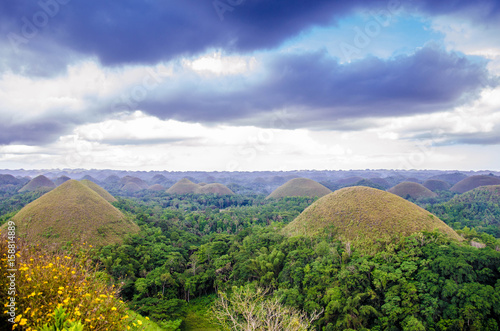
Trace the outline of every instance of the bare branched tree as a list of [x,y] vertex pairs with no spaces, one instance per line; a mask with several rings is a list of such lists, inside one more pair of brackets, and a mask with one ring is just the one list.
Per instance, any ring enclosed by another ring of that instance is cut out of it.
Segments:
[[218,324],[225,330],[263,330],[276,331],[280,330],[301,331],[307,331],[311,326],[313,321],[317,320],[324,311],[316,312],[310,315],[305,312],[283,305],[279,302],[279,298],[268,296],[268,291],[260,288],[254,290],[248,286],[243,287],[233,287],[232,293],[220,292],[218,300],[216,300],[212,308],[213,317]]

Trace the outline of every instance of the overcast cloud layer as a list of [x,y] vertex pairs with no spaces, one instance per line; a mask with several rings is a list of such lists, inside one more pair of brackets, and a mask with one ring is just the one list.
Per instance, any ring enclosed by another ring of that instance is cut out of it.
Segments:
[[[499,154],[500,135],[499,100],[500,66],[500,5],[498,1],[290,1],[237,0],[203,1],[110,1],[42,0],[38,2],[8,0],[0,2],[0,167],[28,167],[37,163],[44,167],[64,167],[69,166],[119,168],[125,164],[130,168],[180,170],[195,163],[205,170],[247,169],[344,168],[401,167],[401,159],[422,145],[433,146],[433,156],[418,164],[410,164],[416,168],[495,168],[498,160],[490,155],[476,158],[473,164],[451,154],[450,146],[464,155],[470,152],[469,146],[482,145],[487,154]],[[136,146],[134,162],[125,163],[127,146]],[[220,162],[203,163],[208,154]],[[297,162],[297,158],[307,158],[311,163]]]

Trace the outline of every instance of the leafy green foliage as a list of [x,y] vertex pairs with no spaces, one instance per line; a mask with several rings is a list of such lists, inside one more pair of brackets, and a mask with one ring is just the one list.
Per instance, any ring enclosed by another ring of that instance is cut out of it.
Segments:
[[500,239],[500,185],[493,186],[486,186],[480,187],[460,195],[456,196],[448,202],[428,206],[427,209],[435,214],[452,227],[456,229],[461,229],[465,227],[472,228],[479,232],[484,232]]
[[41,328],[41,331],[83,331],[83,326],[80,321],[72,322],[68,321],[68,316],[65,308],[60,307],[55,309],[54,314],[54,323],[50,325],[46,324]]

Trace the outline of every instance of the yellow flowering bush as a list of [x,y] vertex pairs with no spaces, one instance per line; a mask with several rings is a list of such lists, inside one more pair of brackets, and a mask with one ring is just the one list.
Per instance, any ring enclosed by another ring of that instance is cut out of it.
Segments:
[[126,315],[127,305],[117,298],[117,289],[109,286],[97,277],[95,268],[82,250],[77,254],[66,255],[51,251],[44,251],[39,247],[30,247],[18,240],[16,259],[17,268],[15,280],[16,288],[15,300],[16,304],[16,315],[14,323],[9,323],[8,306],[10,299],[7,291],[10,280],[7,276],[12,273],[7,270],[13,268],[7,264],[8,249],[6,236],[0,234],[0,299],[3,306],[0,316],[0,323],[5,322],[11,324],[13,330],[38,330],[53,320],[55,310],[59,308],[65,308],[67,322],[81,322],[86,330],[125,330],[134,322]]

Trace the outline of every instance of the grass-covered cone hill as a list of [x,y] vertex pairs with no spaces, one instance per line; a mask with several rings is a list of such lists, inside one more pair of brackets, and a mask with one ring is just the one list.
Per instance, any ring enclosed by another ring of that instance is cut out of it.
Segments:
[[200,187],[198,184],[194,183],[188,179],[187,178],[183,178],[176,183],[167,190],[167,193],[174,194],[191,194],[196,193],[196,192]]
[[200,187],[200,184],[195,193],[200,194],[206,194],[227,195],[234,195],[234,192],[224,185],[219,183],[210,183],[212,184],[208,184],[201,186]]
[[398,184],[387,191],[406,199],[408,197],[415,199],[422,198],[436,197],[438,195],[432,191],[424,186],[418,183],[412,182],[403,182]]
[[446,191],[450,189],[450,184],[445,181],[436,179],[427,179],[422,185],[433,192],[440,191]]
[[70,180],[30,203],[20,210],[12,219],[16,224],[19,237],[24,238],[30,244],[36,243],[50,245],[71,242],[84,242],[98,246],[121,242],[124,236],[129,233],[135,233],[139,231],[139,227],[98,193],[81,182],[74,180]]
[[313,236],[327,228],[333,227],[334,231],[341,239],[357,243],[374,243],[378,240],[387,241],[395,237],[407,236],[417,232],[438,230],[453,239],[461,240],[460,236],[436,216],[416,205],[394,194],[376,189],[367,187],[356,186],[338,190],[318,200],[302,212],[296,219],[286,226],[283,230],[287,235],[294,236],[298,235]]
[[474,176],[471,176],[464,179],[454,185],[449,191],[460,193],[464,193],[471,190],[481,186],[494,185],[500,185],[500,178],[495,176],[483,175],[478,175]]
[[26,192],[40,190],[44,190],[48,191],[56,187],[56,185],[51,180],[46,177],[42,175],[35,177],[19,190],[19,192]]
[[278,198],[298,196],[321,197],[326,195],[332,192],[331,190],[319,183],[313,180],[305,178],[294,178],[279,187],[270,194],[267,198]]

